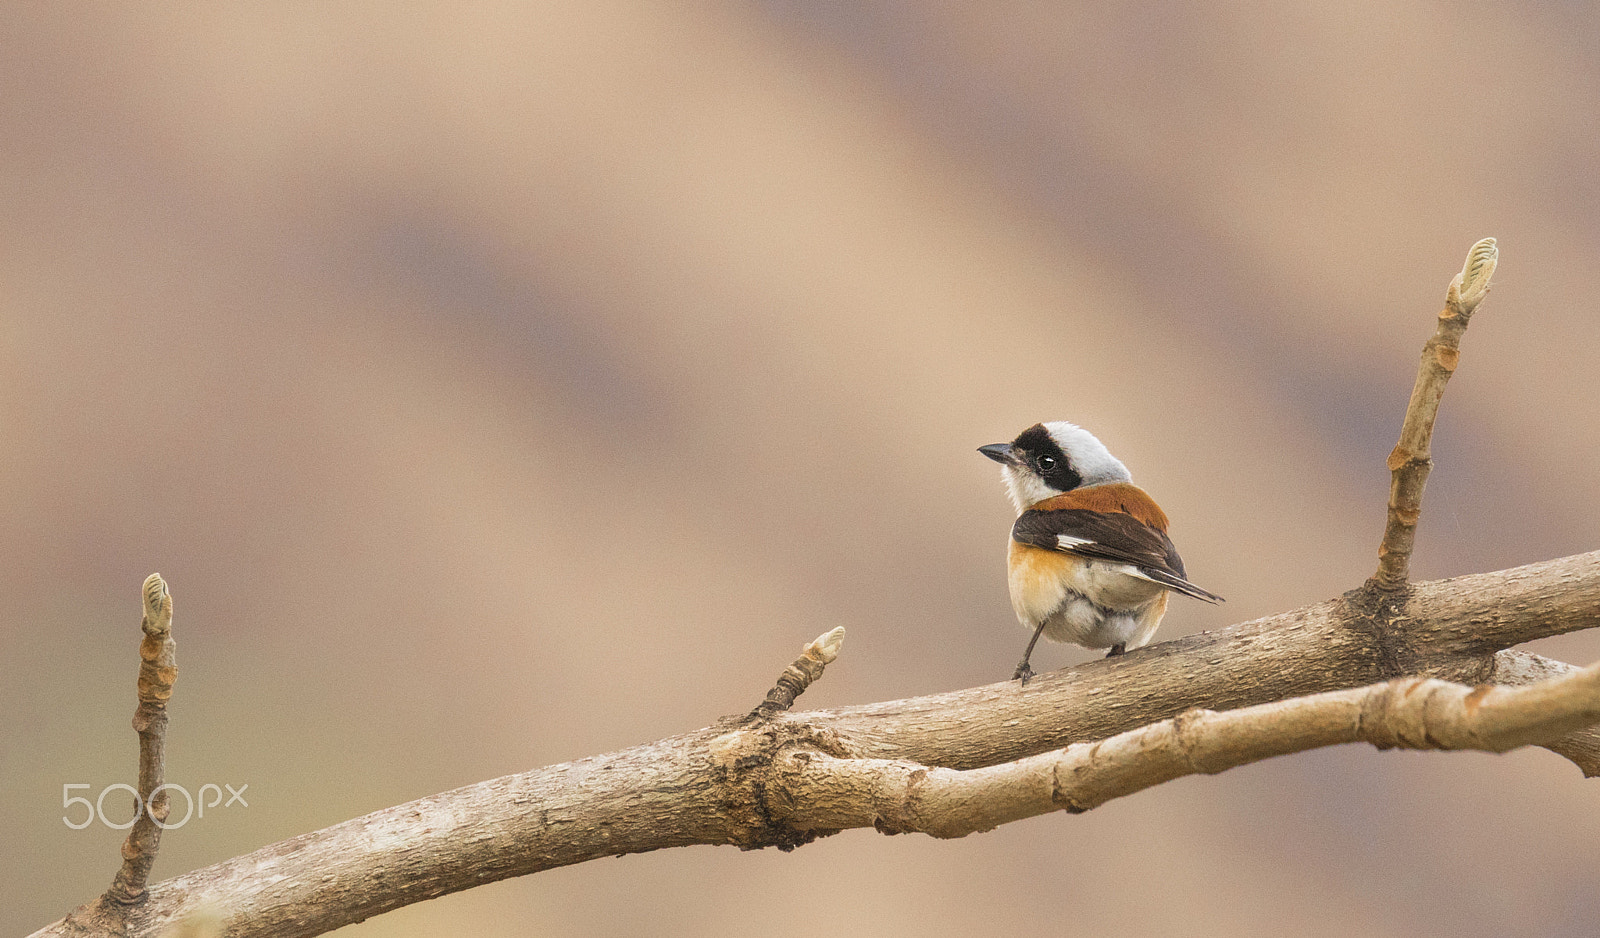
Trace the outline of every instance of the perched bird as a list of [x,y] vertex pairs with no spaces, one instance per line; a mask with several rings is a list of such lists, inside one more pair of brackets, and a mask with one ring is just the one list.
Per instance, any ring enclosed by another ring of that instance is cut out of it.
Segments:
[[1169,519],[1149,494],[1132,484],[1128,470],[1095,436],[1074,424],[1059,421],[1033,425],[1011,442],[981,446],[978,451],[1002,465],[1002,476],[1018,512],[1009,543],[1008,576],[1011,601],[1019,622],[1034,632],[1013,677],[1026,683],[1033,673],[1028,661],[1040,636],[1093,649],[1109,648],[1108,658],[1147,644],[1166,611],[1170,590],[1215,604],[1223,599],[1189,582],[1179,555],[1166,533]]

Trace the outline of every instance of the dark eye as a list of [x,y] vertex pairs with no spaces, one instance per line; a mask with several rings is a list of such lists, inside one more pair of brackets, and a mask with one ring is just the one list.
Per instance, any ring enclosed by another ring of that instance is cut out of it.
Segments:
[[1052,455],[1041,455],[1035,458],[1035,464],[1041,473],[1048,473],[1054,470],[1057,465],[1057,461]]

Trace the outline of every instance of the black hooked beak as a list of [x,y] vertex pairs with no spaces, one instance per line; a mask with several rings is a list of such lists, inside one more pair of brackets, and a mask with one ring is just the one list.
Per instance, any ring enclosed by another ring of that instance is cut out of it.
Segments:
[[997,443],[979,447],[978,452],[995,461],[1005,465],[1015,465],[1017,461],[1013,445],[1009,443]]

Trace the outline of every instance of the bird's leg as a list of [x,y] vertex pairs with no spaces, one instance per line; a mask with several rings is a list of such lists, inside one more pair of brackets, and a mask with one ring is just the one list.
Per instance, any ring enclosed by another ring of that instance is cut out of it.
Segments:
[[1021,681],[1024,687],[1034,673],[1029,664],[1031,654],[1044,628],[1044,623],[1041,623],[1036,629],[1026,648],[1024,655],[1015,671],[1012,679]]
[[1111,647],[1106,656],[1108,658],[1123,655],[1126,651],[1126,643],[1117,643]]

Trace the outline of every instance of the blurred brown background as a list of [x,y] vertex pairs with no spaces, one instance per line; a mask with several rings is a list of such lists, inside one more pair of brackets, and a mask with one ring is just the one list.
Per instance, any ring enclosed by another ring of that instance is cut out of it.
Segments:
[[[836,624],[850,630],[844,655],[802,705],[845,705],[987,683],[1008,676],[1026,639],[1006,603],[1002,550],[1011,515],[993,465],[973,451],[1041,419],[1074,419],[1098,433],[1169,510],[1191,574],[1229,604],[1173,603],[1162,638],[1282,611],[1355,587],[1374,568],[1390,448],[1431,319],[1473,240],[1497,235],[1503,261],[1443,407],[1416,566],[1428,578],[1504,567],[1599,547],[1594,268],[1600,249],[1600,16],[1582,3],[807,3],[583,3],[10,5],[0,15],[0,538],[5,716],[0,743],[0,933],[30,932],[105,888],[122,833],[63,824],[62,785],[131,782],[139,582],[158,569],[173,587],[182,672],[172,710],[169,780],[248,786],[248,807],[218,808],[167,835],[155,873],[161,879],[405,799],[689,730],[753,705],[803,643]],[[1600,787],[1549,753],[1419,756],[1345,747],[1169,785],[1079,817],[1051,816],[952,843],[851,831],[790,854],[698,848],[593,863],[446,897],[351,927],[349,935],[973,935],[1045,930],[1104,935],[1591,935],[1600,908]],[[1595,635],[1538,647],[1580,663],[1600,657]],[[1034,663],[1056,668],[1089,653],[1049,645]]]

